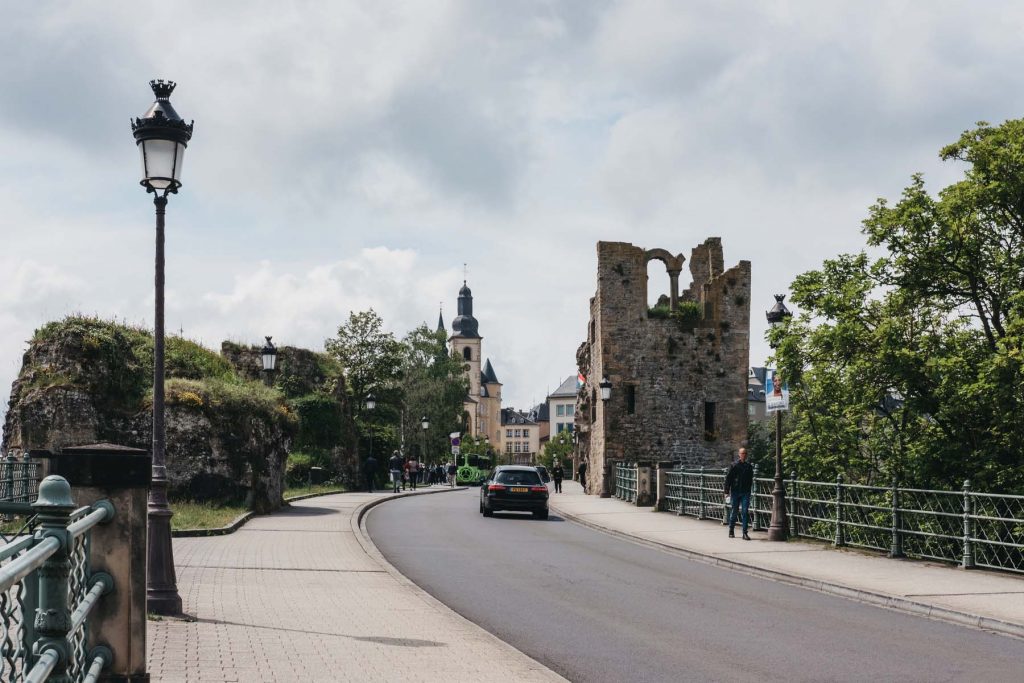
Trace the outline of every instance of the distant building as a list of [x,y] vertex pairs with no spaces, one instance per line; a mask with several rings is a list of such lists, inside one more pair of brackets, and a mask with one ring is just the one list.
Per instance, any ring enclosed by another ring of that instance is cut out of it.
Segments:
[[750,367],[748,375],[747,415],[749,421],[761,421],[767,418],[765,399],[765,388],[766,372],[770,372],[770,369],[763,367]]
[[574,428],[574,419],[578,388],[577,383],[577,377],[573,375],[565,379],[554,392],[548,395],[547,404],[550,423],[550,435],[555,435],[567,430],[571,432]]
[[501,410],[501,433],[499,443],[499,461],[514,464],[533,464],[540,449],[540,426],[537,421],[531,418],[531,414],[509,408]]
[[529,417],[539,425],[541,450],[550,437],[550,428],[549,409],[547,401],[534,406],[528,413]]
[[[473,315],[473,296],[465,280],[458,297],[458,315],[452,322],[453,333],[448,339],[451,352],[460,356],[466,365],[470,391],[464,400],[463,433],[477,437],[485,437],[493,444],[499,444],[501,423],[501,385],[488,358],[482,365],[482,338],[478,332],[479,323]],[[443,319],[439,317],[439,325],[443,330]]]

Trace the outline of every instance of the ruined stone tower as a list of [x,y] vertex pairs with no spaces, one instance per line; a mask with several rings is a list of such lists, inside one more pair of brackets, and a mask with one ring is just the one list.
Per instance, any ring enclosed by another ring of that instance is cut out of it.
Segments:
[[[624,242],[599,242],[597,291],[592,300],[587,340],[577,351],[577,363],[585,381],[577,397],[576,428],[579,432],[578,458],[588,457],[588,492],[603,494],[603,465],[613,460],[642,461],[676,461],[685,467],[726,465],[746,438],[747,422],[746,408],[749,342],[750,261],[744,261],[725,271],[721,239],[714,236],[692,250],[689,261],[692,284],[680,292],[679,279],[686,258],[661,249],[646,250]],[[648,282],[647,263],[658,259],[666,265],[665,282]],[[648,309],[648,287],[661,289],[666,294],[655,308]],[[605,376],[614,385],[608,403],[602,402],[598,385]]]

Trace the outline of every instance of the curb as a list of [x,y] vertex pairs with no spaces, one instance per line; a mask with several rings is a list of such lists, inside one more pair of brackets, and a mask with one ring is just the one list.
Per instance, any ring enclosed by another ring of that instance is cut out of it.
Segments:
[[[198,528],[192,529],[172,530],[171,534],[172,538],[209,537],[227,535],[235,532],[257,514],[253,511],[249,511],[239,516],[226,526],[207,529]],[[346,490],[338,490],[319,493],[304,494],[282,500],[284,504],[320,496],[333,495],[350,492]]]
[[703,553],[635,536],[600,525],[563,510],[549,502],[549,506],[565,519],[600,532],[650,548],[669,552],[692,560],[775,581],[845,598],[872,605],[1013,637],[1024,639],[1024,625],[919,602],[889,594],[861,589],[770,569],[766,569],[750,564]]
[[552,681],[568,681],[566,679],[528,655],[509,644],[452,609],[421,588],[389,563],[373,542],[367,531],[365,521],[367,513],[380,504],[408,496],[440,493],[467,489],[467,486],[452,488],[447,487],[437,490],[426,491],[422,493],[407,493],[395,494],[391,497],[366,502],[354,511],[350,519],[353,535],[366,554],[381,566],[388,574],[402,585],[416,593],[418,597],[436,610],[446,614],[463,624],[467,629],[475,631],[512,656],[525,659],[530,669],[549,674]]

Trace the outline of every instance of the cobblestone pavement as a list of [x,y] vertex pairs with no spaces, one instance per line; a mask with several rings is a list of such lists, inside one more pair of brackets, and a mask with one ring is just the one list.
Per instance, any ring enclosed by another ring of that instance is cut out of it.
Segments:
[[388,567],[373,547],[363,548],[352,515],[362,504],[391,495],[350,493],[303,500],[276,514],[254,518],[233,535],[173,540],[179,588],[186,612],[196,621],[149,621],[147,648],[153,681],[177,682],[324,681],[551,681],[564,679],[441,605]]

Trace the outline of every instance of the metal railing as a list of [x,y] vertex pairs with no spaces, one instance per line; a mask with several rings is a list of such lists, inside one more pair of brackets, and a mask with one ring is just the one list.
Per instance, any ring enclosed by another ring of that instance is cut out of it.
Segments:
[[[981,567],[1024,573],[1024,496],[983,493],[972,490],[968,481],[960,491],[901,488],[895,482],[887,487],[846,484],[840,474],[834,483],[797,480],[793,474],[786,482],[787,517],[791,536],[815,538],[831,542],[836,546],[852,546],[884,551],[895,557],[909,556],[957,563],[966,568]],[[663,510],[703,519],[729,519],[723,494],[725,470],[701,470],[668,470]],[[751,525],[755,530],[768,528],[771,516],[773,479],[757,477],[756,469],[750,505]]]
[[90,571],[91,529],[114,518],[114,506],[106,500],[75,509],[68,482],[60,476],[49,476],[39,486],[38,499],[31,503],[0,502],[0,512],[18,516],[24,520],[19,528],[3,537],[4,543],[0,548],[0,680],[16,683],[40,683],[50,679],[86,683],[97,681],[102,670],[113,661],[112,651],[102,645],[88,650],[89,617],[102,597],[115,587],[110,574]]
[[615,470],[615,477],[614,496],[621,500],[632,503],[636,503],[638,492],[638,467],[636,463],[616,463]]
[[35,499],[38,486],[38,473],[39,463],[30,459],[28,452],[20,455],[13,450],[0,458],[0,502],[9,502],[28,503]]

